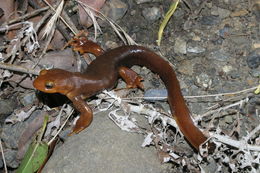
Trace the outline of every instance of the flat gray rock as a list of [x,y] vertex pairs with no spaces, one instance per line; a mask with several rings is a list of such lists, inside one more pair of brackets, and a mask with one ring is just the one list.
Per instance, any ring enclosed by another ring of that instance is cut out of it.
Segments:
[[162,165],[158,158],[154,146],[150,147],[142,148],[141,145],[143,141],[143,136],[138,134],[125,132],[121,130],[106,116],[107,112],[94,115],[94,120],[90,127],[79,134],[69,137],[67,141],[61,146],[55,150],[44,169],[43,172],[48,173],[71,173],[75,172],[80,173],[104,173],[108,172],[119,173],[156,173],[165,172],[168,166],[166,164]]

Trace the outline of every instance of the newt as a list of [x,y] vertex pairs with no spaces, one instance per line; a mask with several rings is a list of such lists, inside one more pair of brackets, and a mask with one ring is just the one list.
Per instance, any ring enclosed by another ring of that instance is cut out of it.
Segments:
[[81,114],[74,127],[72,133],[78,133],[88,127],[91,123],[93,118],[93,114],[91,109],[85,101],[88,98],[99,93],[103,90],[110,90],[114,88],[119,77],[122,77],[126,82],[128,87],[135,87],[142,88],[141,78],[130,69],[129,68],[134,65],[144,66],[148,68],[153,72],[158,74],[164,83],[168,92],[168,101],[172,114],[176,121],[181,131],[190,144],[197,150],[199,150],[199,146],[207,140],[207,138],[194,124],[188,108],[182,95],[179,83],[174,70],[168,62],[152,51],[142,46],[123,46],[107,51],[98,51],[96,59],[90,64],[84,73],[76,72],[71,72],[60,69],[42,70],[37,78],[33,82],[34,87],[39,90],[46,93],[59,93],[67,96],[72,102],[74,106]]

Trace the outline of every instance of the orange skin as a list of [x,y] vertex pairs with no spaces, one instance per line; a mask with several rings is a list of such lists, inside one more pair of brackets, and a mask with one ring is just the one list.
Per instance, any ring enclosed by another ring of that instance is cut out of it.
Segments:
[[168,100],[172,113],[182,133],[193,147],[198,150],[200,145],[207,139],[199,129],[194,124],[191,118],[189,110],[182,95],[179,83],[173,69],[168,62],[163,59],[158,55],[146,48],[139,46],[123,46],[108,51],[97,57],[88,67],[84,73],[74,73],[59,69],[43,70],[40,73],[33,83],[34,87],[42,92],[51,93],[60,93],[65,95],[72,101],[74,106],[81,114],[81,115],[74,128],[72,133],[78,133],[90,125],[93,117],[91,109],[84,100],[106,89],[109,90],[113,88],[121,74],[121,76],[127,83],[128,87],[137,87],[142,88],[140,82],[141,78],[131,72],[133,70],[128,71],[131,66],[136,65],[145,66],[160,76],[166,87],[168,92]]

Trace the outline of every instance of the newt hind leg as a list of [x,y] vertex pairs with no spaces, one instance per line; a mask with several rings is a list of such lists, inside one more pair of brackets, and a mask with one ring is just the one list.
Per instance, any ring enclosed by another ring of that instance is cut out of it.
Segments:
[[126,67],[120,67],[119,70],[119,74],[124,81],[126,82],[127,86],[127,88],[139,88],[143,90],[144,90],[144,87],[141,81],[143,80],[143,78],[137,75],[137,73],[131,69]]

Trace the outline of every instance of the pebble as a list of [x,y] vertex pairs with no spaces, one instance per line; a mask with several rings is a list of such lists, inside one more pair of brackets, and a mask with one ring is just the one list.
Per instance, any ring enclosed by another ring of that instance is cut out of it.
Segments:
[[15,99],[11,98],[9,99],[0,99],[0,119],[2,119],[6,116],[11,114],[15,108],[17,108],[18,103],[17,102]]
[[233,67],[229,65],[225,65],[225,67],[224,65],[222,69],[223,71],[223,72],[227,73],[233,70]]
[[243,9],[244,10],[240,10],[238,11],[232,12],[230,16],[233,17],[245,16],[246,15],[249,13],[247,10]]
[[180,62],[178,69],[179,72],[186,75],[192,76],[193,74],[193,70],[195,63],[196,60],[194,59],[190,60],[184,60]]
[[211,87],[212,85],[212,80],[209,75],[206,74],[206,73],[202,73],[197,76],[196,77],[196,83],[202,88],[207,89]]
[[252,69],[250,72],[250,73],[252,76],[257,78],[260,77],[260,73],[259,69]]
[[231,30],[231,27],[230,26],[226,24],[223,28],[219,30],[219,35],[223,38],[229,37],[231,33],[230,34]]
[[217,16],[212,15],[208,16],[204,16],[200,18],[199,22],[203,25],[207,25],[211,26],[216,25],[219,23],[220,23],[220,18]]
[[223,19],[229,16],[231,12],[228,10],[221,8],[217,7],[213,7],[215,8],[212,8],[211,14],[215,16],[219,16],[221,20],[222,19]]
[[9,166],[7,167],[13,168],[17,168],[19,165],[19,161],[17,161],[16,156],[16,151],[11,149],[5,149],[5,154],[4,152],[5,156],[6,164]]
[[166,89],[149,89],[145,91],[144,95],[144,99],[150,101],[166,100],[168,93]]
[[23,106],[25,106],[32,105],[36,99],[36,95],[34,91],[33,92],[29,92],[28,94],[28,92],[24,93],[20,96],[19,95],[19,99]]
[[190,45],[188,45],[187,50],[187,52],[192,53],[196,53],[197,54],[202,53],[206,51],[206,49],[200,46]]
[[153,1],[151,0],[136,0],[136,3],[139,4],[149,2]]
[[162,14],[160,8],[156,7],[152,7],[150,8],[146,8],[142,10],[142,14],[146,20],[153,21],[158,20],[161,16]]
[[250,53],[247,58],[247,63],[249,67],[249,68],[253,69],[257,68],[260,64],[260,49],[256,49],[256,50]]
[[209,54],[208,59],[212,59],[220,61],[227,61],[230,57],[230,56],[227,52],[222,49],[214,51]]
[[177,53],[186,54],[187,52],[187,42],[180,37],[176,38],[174,46],[174,50],[176,54]]
[[224,121],[228,124],[232,124],[233,120],[232,116],[225,116]]
[[105,3],[104,7],[102,7],[102,10],[101,10],[103,14],[104,14],[108,17],[114,21],[116,21],[120,19],[124,16],[128,9],[128,5],[124,2],[120,0],[110,0]]

